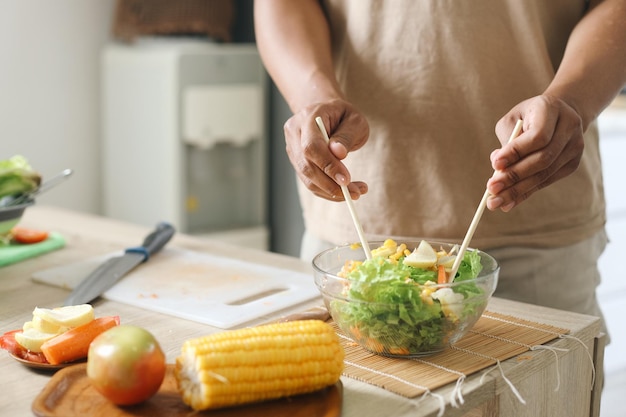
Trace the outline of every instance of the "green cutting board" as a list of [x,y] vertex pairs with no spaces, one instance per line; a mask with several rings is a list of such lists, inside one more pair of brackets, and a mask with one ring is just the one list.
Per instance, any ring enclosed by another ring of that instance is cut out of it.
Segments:
[[61,248],[65,245],[65,240],[62,235],[55,232],[51,232],[45,241],[32,244],[22,244],[12,243],[8,245],[0,246],[0,267],[18,262]]

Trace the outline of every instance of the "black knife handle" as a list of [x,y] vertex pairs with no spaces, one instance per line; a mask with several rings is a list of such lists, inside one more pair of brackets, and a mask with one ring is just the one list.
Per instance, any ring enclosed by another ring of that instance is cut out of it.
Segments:
[[175,228],[170,224],[166,222],[160,222],[154,231],[149,234],[143,241],[142,246],[138,247],[128,248],[125,252],[129,252],[140,253],[144,255],[143,263],[148,260],[150,256],[157,252],[164,247],[167,242],[171,239],[175,232]]

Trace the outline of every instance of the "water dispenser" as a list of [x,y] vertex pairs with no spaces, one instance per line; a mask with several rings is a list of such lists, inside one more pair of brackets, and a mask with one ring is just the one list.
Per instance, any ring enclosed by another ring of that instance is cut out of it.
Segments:
[[252,247],[267,249],[269,240],[267,222],[267,137],[266,130],[267,77],[254,45],[212,43],[207,41],[160,38],[146,38],[131,44],[114,44],[107,46],[102,55],[103,77],[103,149],[104,211],[107,216],[150,226],[161,220],[171,221],[182,232],[207,236]]

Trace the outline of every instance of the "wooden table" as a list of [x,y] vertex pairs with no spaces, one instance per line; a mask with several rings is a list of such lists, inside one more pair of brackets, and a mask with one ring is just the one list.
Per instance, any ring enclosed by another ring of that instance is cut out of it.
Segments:
[[[558,361],[553,351],[541,350],[526,352],[523,358],[512,358],[502,363],[505,374],[526,400],[526,405],[521,404],[498,372],[493,370],[480,384],[480,373],[468,377],[463,386],[465,402],[459,409],[446,405],[446,416],[548,416],[553,417],[598,416],[604,345],[598,318],[509,301],[495,298],[491,301],[488,310],[572,330],[570,334],[585,342],[588,350],[572,339],[557,339],[549,344],[569,351],[558,353]],[[22,327],[31,316],[35,306],[50,307],[61,305],[68,292],[62,289],[35,283],[30,279],[33,272],[134,246],[149,232],[149,228],[91,215],[51,207],[33,206],[26,211],[20,225],[60,232],[68,240],[65,248],[0,269],[0,332]],[[344,388],[343,417],[414,416],[429,417],[438,415],[439,401],[429,396],[419,402],[346,377],[342,377]],[[161,343],[170,364],[175,360],[183,340],[217,331],[205,325],[140,309],[102,299],[94,304],[97,315],[119,315],[125,323],[139,325],[151,331]],[[5,353],[0,352],[0,373],[2,380],[0,395],[0,416],[20,417],[33,415],[30,410],[33,400],[49,380],[49,375],[35,372],[14,361]],[[177,234],[169,245],[229,257],[245,254],[246,260],[297,271],[310,272],[311,266],[294,258],[266,252],[230,247],[224,243]],[[258,323],[275,319],[282,315],[307,309],[320,301],[316,300],[270,317],[259,317]],[[590,356],[594,361],[598,378],[592,390]],[[454,388],[451,384],[436,391],[447,399]],[[554,393],[559,375],[560,389]]]

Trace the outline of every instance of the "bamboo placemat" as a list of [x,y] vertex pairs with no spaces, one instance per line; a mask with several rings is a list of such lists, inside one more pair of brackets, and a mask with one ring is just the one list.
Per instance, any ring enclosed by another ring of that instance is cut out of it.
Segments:
[[[492,312],[485,312],[467,335],[451,347],[437,354],[414,359],[390,358],[370,353],[344,336],[340,338],[346,354],[344,375],[382,388],[409,398],[413,398],[497,364],[497,363],[521,354],[538,345],[542,345],[569,332],[569,330]],[[333,323],[339,335],[344,335]]]

